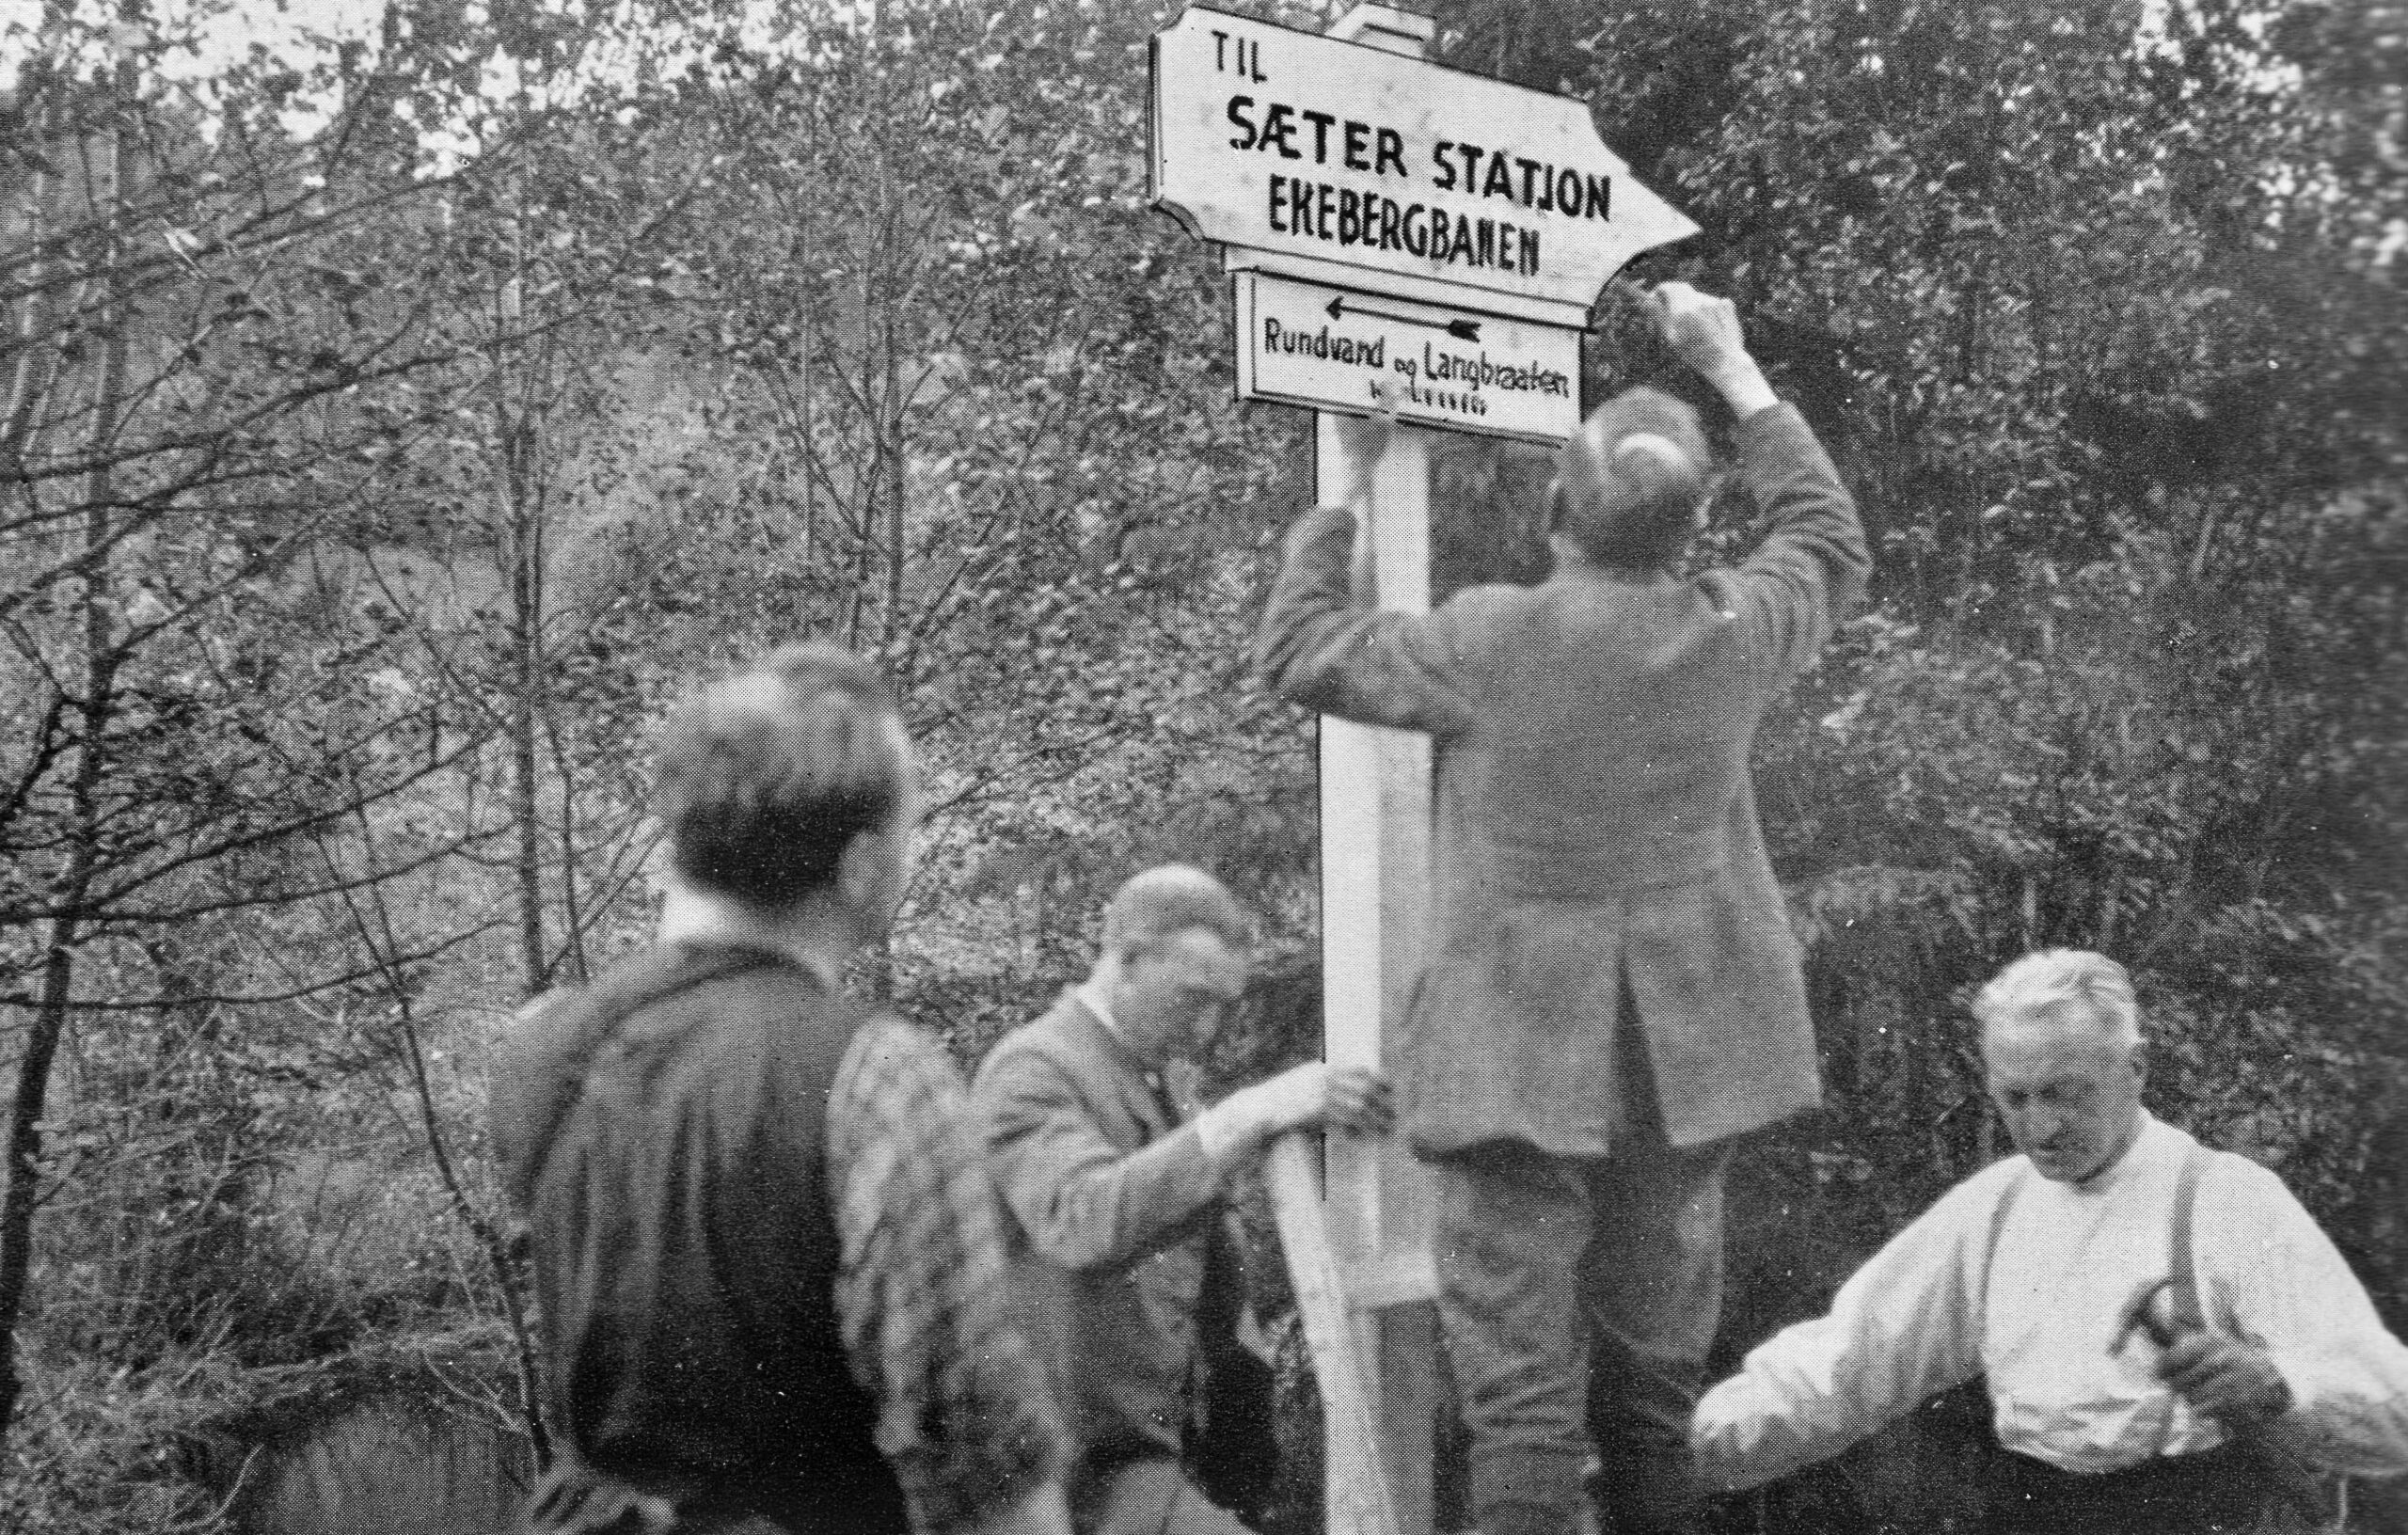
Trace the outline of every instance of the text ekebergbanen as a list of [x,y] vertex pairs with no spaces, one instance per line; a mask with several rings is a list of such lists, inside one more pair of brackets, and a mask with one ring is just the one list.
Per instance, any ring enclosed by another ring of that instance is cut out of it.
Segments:
[[[1273,231],[1339,245],[1404,251],[1434,261],[1538,275],[1542,249],[1539,229],[1505,219],[1465,214],[1428,202],[1276,172],[1268,178],[1269,222]],[[1345,169],[1412,183],[1416,178],[1407,159],[1405,135],[1394,128],[1248,94],[1232,94],[1226,104],[1232,149],[1324,166],[1335,161]],[[1573,218],[1609,219],[1612,178],[1477,144],[1442,137],[1431,145],[1425,175],[1435,189]]]

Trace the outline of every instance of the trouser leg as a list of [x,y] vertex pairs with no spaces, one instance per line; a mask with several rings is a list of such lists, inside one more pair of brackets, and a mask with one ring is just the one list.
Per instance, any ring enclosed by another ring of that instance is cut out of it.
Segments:
[[1470,1486],[1473,1513],[1483,1535],[1568,1535],[1576,1525],[1587,1435],[1583,1420],[1586,1353],[1576,1290],[1578,1263],[1591,1233],[1586,1187],[1575,1165],[1520,1144],[1497,1144],[1437,1161],[1439,1307],[1450,1356],[1470,1432]]
[[1689,1428],[1719,1321],[1722,1284],[1722,1211],[1727,1144],[1675,1149],[1649,1124],[1592,1172],[1594,1230],[1581,1264],[1581,1304],[1591,1340],[1588,1417],[1602,1468],[1596,1491],[1605,1535],[1688,1535],[1699,1527],[1701,1502],[1688,1445]]

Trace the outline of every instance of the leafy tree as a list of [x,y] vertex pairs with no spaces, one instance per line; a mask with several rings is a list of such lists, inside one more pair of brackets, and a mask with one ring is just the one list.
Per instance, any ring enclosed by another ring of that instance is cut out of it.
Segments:
[[388,475],[417,418],[388,397],[363,407],[357,393],[427,366],[416,306],[372,302],[384,275],[328,259],[356,229],[436,185],[374,171],[390,99],[359,80],[346,119],[309,145],[288,138],[276,117],[301,83],[263,59],[234,67],[209,103],[175,87],[162,66],[193,41],[132,11],[104,27],[57,7],[18,78],[7,152],[28,195],[9,207],[0,264],[8,313],[0,531],[9,552],[0,593],[12,714],[0,794],[0,973],[28,1021],[17,1055],[0,1226],[0,1429],[22,1385],[8,1346],[24,1306],[52,1071],[70,1024],[97,1000],[194,1017],[230,1000],[189,958],[233,938],[210,931],[243,911],[292,903],[384,871],[296,869],[283,852],[290,839],[397,795],[443,766],[449,748],[410,689],[383,686],[400,652],[390,616],[338,609],[310,554]]

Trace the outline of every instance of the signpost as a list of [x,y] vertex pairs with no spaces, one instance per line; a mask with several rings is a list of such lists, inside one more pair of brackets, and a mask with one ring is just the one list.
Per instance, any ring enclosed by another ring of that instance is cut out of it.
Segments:
[[[1386,609],[1426,611],[1429,598],[1428,454],[1434,429],[1559,443],[1578,428],[1579,346],[1596,293],[1638,252],[1696,233],[1697,226],[1639,183],[1597,136],[1586,103],[1423,61],[1434,24],[1409,11],[1367,2],[1320,36],[1196,7],[1153,39],[1150,183],[1155,201],[1197,237],[1222,244],[1232,278],[1240,396],[1318,409],[1317,470],[1325,490],[1340,453],[1331,411],[1370,414],[1379,380],[1402,421],[1370,478],[1370,599]],[[1428,1174],[1397,1147],[1332,1136],[1325,1147],[1323,1208],[1332,1251],[1312,1254],[1316,1274],[1335,1268],[1366,1368],[1337,1370],[1347,1401],[1331,1414],[1332,1471],[1384,1458],[1390,1496],[1333,1485],[1326,1499],[1330,1535],[1430,1531],[1435,1330]],[[1432,799],[1429,738],[1324,717],[1320,723],[1324,1057],[1334,1064],[1379,1066],[1427,947]],[[1292,1224],[1299,1167],[1275,1167]],[[1330,1323],[1326,1303],[1306,1320],[1317,1352]],[[1370,1458],[1355,1440],[1376,1419],[1384,1455]]]

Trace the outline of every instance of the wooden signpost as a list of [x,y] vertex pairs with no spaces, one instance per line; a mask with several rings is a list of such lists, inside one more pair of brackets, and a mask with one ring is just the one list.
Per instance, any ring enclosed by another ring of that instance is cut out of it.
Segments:
[[[1397,404],[1400,424],[1370,475],[1371,579],[1379,607],[1416,613],[1429,609],[1428,447],[1440,429],[1560,443],[1578,427],[1579,341],[1598,291],[1638,252],[1697,232],[1693,223],[1640,184],[1597,136],[1586,103],[1426,62],[1431,19],[1388,5],[1359,4],[1322,35],[1193,7],[1152,40],[1151,188],[1155,201],[1195,235],[1222,245],[1232,281],[1240,396],[1318,409],[1317,472],[1324,497],[1341,466],[1333,412],[1370,414],[1375,380]],[[1268,1172],[1325,1408],[1330,1535],[1429,1535],[1436,1331],[1431,1182],[1401,1146],[1330,1138],[1318,1195],[1301,1139],[1275,1147]],[[1433,800],[1429,737],[1323,717],[1319,725],[1324,1057],[1333,1064],[1379,1067],[1426,952]]]

